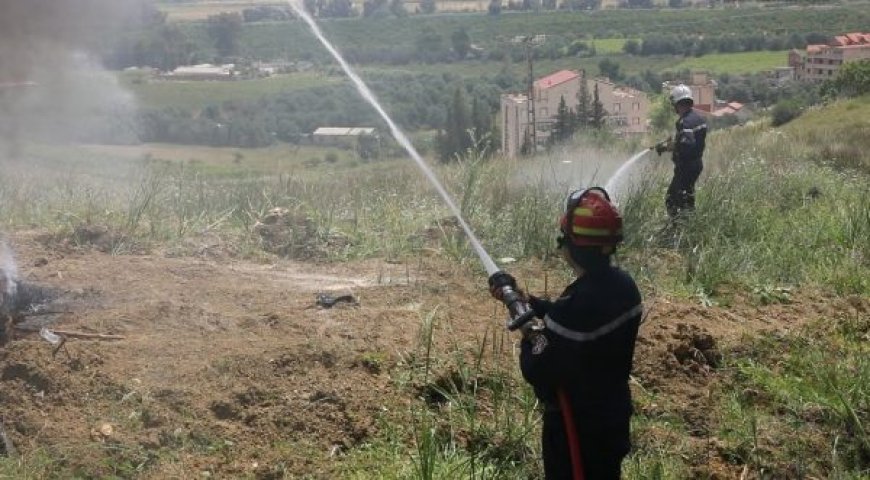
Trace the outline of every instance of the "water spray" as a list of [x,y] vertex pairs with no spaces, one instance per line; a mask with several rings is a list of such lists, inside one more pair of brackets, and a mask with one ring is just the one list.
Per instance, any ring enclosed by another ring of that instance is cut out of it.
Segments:
[[[289,5],[294,11],[309,27],[315,36],[334,58],[362,96],[377,112],[387,124],[392,135],[411,157],[447,205],[462,229],[492,282],[507,277],[499,268],[492,259],[462,216],[461,212],[434,173],[414,147],[408,138],[398,127],[381,105],[374,94],[342,56],[331,42],[326,38],[313,18],[297,0],[288,0]],[[511,313],[511,319],[508,324],[508,329],[515,330],[532,319],[533,312],[521,298],[513,286],[502,281],[497,283],[502,292],[503,301]]]
[[612,194],[619,190],[623,183],[622,177],[646,154],[653,148],[645,149],[637,153],[631,157],[619,167],[617,171],[610,177],[603,188]]

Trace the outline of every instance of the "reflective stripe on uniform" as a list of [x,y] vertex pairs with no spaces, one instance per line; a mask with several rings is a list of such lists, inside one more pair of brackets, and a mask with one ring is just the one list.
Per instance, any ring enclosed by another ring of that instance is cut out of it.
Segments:
[[638,304],[626,312],[620,315],[606,324],[590,332],[580,332],[569,329],[558,323],[549,316],[549,314],[544,317],[545,326],[554,333],[562,337],[579,342],[584,342],[591,341],[610,333],[618,328],[630,319],[642,313],[643,309],[642,305]]
[[609,229],[592,228],[584,227],[573,226],[572,231],[575,235],[598,236],[609,236],[613,235]]
[[687,133],[693,133],[701,130],[705,130],[708,126],[706,124],[702,124],[698,126],[693,128],[686,128],[682,129],[682,132]]
[[575,208],[574,213],[575,216],[593,216],[593,212],[592,209],[583,207],[577,207],[579,208]]

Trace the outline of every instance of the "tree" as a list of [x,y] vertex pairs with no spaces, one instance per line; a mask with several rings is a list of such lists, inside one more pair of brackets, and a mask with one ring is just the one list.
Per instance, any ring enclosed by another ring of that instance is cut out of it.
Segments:
[[431,27],[425,26],[415,41],[415,52],[418,59],[426,63],[433,63],[442,60],[445,56],[445,49],[442,37]]
[[501,0],[491,0],[488,7],[488,14],[495,16],[500,14],[502,9],[502,4]]
[[840,95],[849,97],[858,96],[870,93],[870,59],[845,64],[839,70],[837,76],[832,83],[834,90]]
[[628,39],[624,44],[622,50],[626,53],[632,55],[638,55],[640,52],[640,44],[637,40],[633,39]]
[[603,104],[600,102],[598,85],[596,82],[593,92],[593,99],[591,107],[591,120],[590,124],[594,129],[603,129],[605,112]]
[[357,153],[361,159],[366,160],[377,159],[380,155],[380,140],[376,135],[368,134],[362,134],[357,139]]
[[493,136],[486,137],[491,134],[492,128],[491,113],[485,102],[481,102],[476,95],[472,101],[472,110],[471,115],[472,129],[474,133],[474,140],[481,146],[490,150]]
[[243,19],[239,13],[231,13],[225,12],[220,14],[208,17],[207,32],[212,39],[219,54],[224,57],[234,55],[238,53],[238,40],[242,29]]
[[356,12],[353,7],[353,4],[351,0],[329,0],[328,3],[324,1],[320,4],[319,14],[323,17],[327,17],[346,18],[356,16]]
[[392,0],[390,3],[390,12],[397,17],[401,18],[406,17],[408,13],[405,7],[403,0]]
[[578,95],[578,103],[576,108],[574,118],[575,128],[585,128],[589,126],[591,117],[591,110],[590,105],[591,101],[585,76],[581,83]]
[[552,129],[551,138],[551,143],[559,143],[571,138],[574,132],[574,125],[573,115],[571,111],[567,106],[564,96],[562,96],[558,105],[556,119]]
[[456,55],[459,60],[464,60],[467,56],[471,46],[471,39],[465,27],[461,27],[452,33],[451,40],[453,49]]
[[388,0],[364,0],[363,5],[362,16],[367,18],[378,15],[386,15],[385,8],[387,6]]
[[421,0],[419,5],[420,7],[420,12],[424,14],[430,14],[435,13],[437,8],[436,4],[436,0]]
[[606,77],[614,81],[622,80],[622,76],[620,71],[620,65],[616,62],[608,58],[604,58],[598,64],[601,75]]
[[441,155],[441,160],[445,162],[451,160],[455,155],[464,153],[467,149],[473,146],[468,130],[472,127],[462,87],[457,87],[454,92],[453,98],[448,107],[446,130],[440,147]]
[[557,0],[542,0],[541,5],[544,10],[556,10],[557,6]]
[[313,16],[317,15],[318,7],[318,0],[303,0],[303,4],[304,8],[309,14]]

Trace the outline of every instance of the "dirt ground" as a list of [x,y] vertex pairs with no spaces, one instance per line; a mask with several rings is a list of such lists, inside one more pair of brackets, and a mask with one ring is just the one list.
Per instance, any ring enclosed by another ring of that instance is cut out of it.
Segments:
[[[59,470],[95,476],[111,474],[149,478],[190,478],[207,471],[218,478],[268,477],[276,464],[295,474],[331,479],[336,456],[378,433],[377,416],[410,403],[413,398],[390,378],[390,370],[417,345],[421,319],[439,305],[453,338],[473,344],[501,315],[483,287],[483,277],[434,255],[400,262],[373,260],[336,264],[312,264],[284,261],[268,264],[200,258],[171,258],[160,254],[115,256],[86,249],[60,249],[41,240],[37,231],[12,235],[21,282],[49,287],[58,295],[52,305],[64,311],[51,328],[123,336],[121,340],[70,339],[53,355],[53,346],[34,333],[20,332],[0,349],[0,420],[19,453],[46,452]],[[646,298],[648,310],[636,356],[636,387],[655,392],[681,405],[698,443],[711,442],[704,418],[722,349],[761,331],[784,331],[829,314],[854,308],[847,299],[802,295],[789,304],[758,307],[747,301],[722,308],[669,298]],[[352,292],[359,304],[340,304],[328,309],[315,306],[316,295]],[[709,469],[729,476],[728,466],[720,465],[711,446]],[[540,272],[530,265],[518,273],[542,285]]]

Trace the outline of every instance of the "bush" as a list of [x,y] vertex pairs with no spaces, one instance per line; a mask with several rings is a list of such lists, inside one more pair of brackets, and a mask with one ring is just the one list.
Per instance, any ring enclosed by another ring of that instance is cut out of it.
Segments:
[[798,117],[802,113],[800,104],[798,102],[791,100],[782,100],[775,105],[772,110],[772,126],[781,126]]

